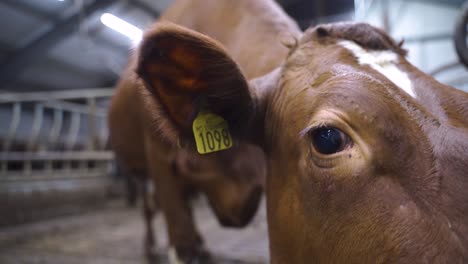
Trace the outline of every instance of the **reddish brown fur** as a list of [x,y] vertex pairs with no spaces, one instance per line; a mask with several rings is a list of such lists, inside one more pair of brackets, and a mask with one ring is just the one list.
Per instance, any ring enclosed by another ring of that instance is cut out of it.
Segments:
[[[250,77],[262,75],[278,66],[286,57],[288,50],[280,40],[294,35],[282,36],[283,29],[288,27],[288,34],[300,33],[297,27],[289,17],[285,20],[274,15],[282,12],[271,0],[253,1],[248,0],[234,1],[205,0],[201,6],[196,1],[178,0],[162,16],[162,20],[174,22],[204,33],[222,42],[228,48],[218,49],[221,44],[198,33],[173,35],[174,24],[158,24],[147,31],[144,41],[149,45],[143,46],[120,80],[110,108],[109,123],[112,144],[118,159],[129,173],[148,175],[156,187],[156,198],[165,216],[168,227],[170,244],[176,248],[179,257],[187,261],[198,260],[204,263],[208,260],[199,235],[194,225],[187,199],[193,189],[198,189],[207,195],[209,201],[220,221],[225,224],[244,226],[254,213],[259,201],[259,188],[264,179],[265,169],[264,155],[258,147],[237,142],[231,150],[200,156],[187,150],[193,145],[192,121],[202,108],[208,108],[227,119],[232,134],[237,136],[250,117],[250,94],[243,74]],[[154,244],[151,223],[153,214],[146,194],[144,198],[146,233],[145,244],[148,252]],[[204,12],[208,9],[220,15],[216,10],[228,10],[218,22]],[[262,43],[247,51],[243,47],[247,39],[260,39]],[[171,45],[181,38],[185,38],[187,44]],[[256,9],[265,11],[265,16],[257,17]],[[239,63],[240,69],[231,67],[234,62],[231,56]],[[275,57],[271,57],[267,51],[275,51]],[[238,102],[236,111],[232,111],[234,102]],[[252,20],[257,25],[253,31]],[[235,90],[243,86],[244,91]],[[205,92],[203,97],[197,95]],[[166,29],[171,31],[165,35]]]
[[[332,24],[324,24],[308,30],[313,31],[324,40],[327,36],[331,38],[331,40],[336,39],[351,40],[358,44],[365,49],[374,50],[391,50],[400,55],[405,56],[407,52],[401,46],[403,43],[398,44],[382,30],[365,23],[357,23],[353,24],[347,23],[336,23]],[[306,37],[302,38],[302,42],[306,42],[310,40],[310,38]],[[306,36],[313,37],[315,34],[306,34]]]
[[[257,144],[266,151],[269,169],[266,188],[271,257],[273,263],[468,263],[468,136],[468,94],[439,83],[407,62],[404,57],[405,51],[382,31],[366,24],[347,24],[324,25],[307,30],[281,66],[264,76],[243,84],[218,88],[229,94],[243,93],[248,84],[251,96],[224,107],[251,113],[243,129],[246,133],[238,135],[238,139]],[[416,98],[410,96],[381,74],[367,65],[360,65],[352,53],[336,42],[344,39],[354,41],[365,49],[394,51],[398,56],[398,68],[407,73],[412,83]],[[351,144],[334,154],[323,154],[317,151],[312,136],[315,129],[326,126],[338,129],[349,137]],[[191,37],[204,41],[198,34],[179,27],[167,26],[164,33],[174,35],[172,46],[189,44]],[[212,55],[205,60],[227,60],[222,56],[229,56],[219,44],[215,43]],[[158,37],[157,32],[143,43],[143,48],[148,45],[157,50],[158,46],[149,40]],[[214,102],[205,107],[216,112],[219,106]],[[195,96],[202,97],[211,93],[200,90]],[[251,42],[243,46],[246,51],[251,49]],[[232,71],[236,72],[238,65],[231,63]],[[236,83],[243,77],[235,75]],[[214,82],[222,82],[227,80],[210,80]],[[247,109],[235,108],[237,104]],[[183,128],[177,132],[184,134]]]

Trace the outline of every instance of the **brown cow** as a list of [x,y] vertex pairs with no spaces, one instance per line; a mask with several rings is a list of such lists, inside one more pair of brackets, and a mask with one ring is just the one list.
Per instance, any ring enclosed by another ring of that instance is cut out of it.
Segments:
[[[268,163],[266,191],[271,257],[272,263],[468,263],[468,94],[439,83],[410,64],[405,58],[405,50],[385,33],[367,24],[346,23],[323,25],[308,29],[291,49],[283,64],[268,74],[248,82],[242,70],[222,44],[207,36],[172,24],[162,23],[147,32],[140,49],[137,71],[155,100],[166,110],[161,116],[164,122],[158,129],[175,134],[168,139],[180,138],[194,150],[193,139],[187,136],[194,117],[201,108],[196,102],[203,101],[203,109],[223,117],[229,124],[230,131],[237,141],[257,144],[266,152]],[[245,46],[247,53],[253,47]]]
[[[136,64],[134,59],[120,80],[110,108],[109,119],[112,146],[115,151],[119,164],[127,174],[140,175],[144,180],[148,174],[155,185],[157,200],[166,218],[171,246],[175,248],[179,258],[187,262],[200,260],[205,263],[209,257],[202,244],[202,240],[194,225],[187,197],[195,188],[205,193],[221,224],[228,226],[245,226],[255,213],[260,197],[260,187],[266,173],[264,155],[258,147],[242,143],[236,144],[232,149],[203,155],[195,154],[187,150],[185,137],[177,137],[175,132],[178,128],[165,121],[165,117],[171,110],[162,108],[154,98],[151,90],[146,89],[134,73]],[[279,40],[293,35],[299,36],[299,30],[296,24],[280,9],[271,1],[229,1],[207,0],[202,2],[181,0],[176,2],[162,16],[162,20],[169,20],[197,30],[220,40],[230,47],[231,55],[235,57],[245,74],[250,77],[261,76],[275,68],[283,61],[289,51]],[[154,240],[151,222],[154,212],[143,185],[144,216],[146,229],[145,248],[148,255],[152,255]],[[231,67],[229,63],[225,67],[220,63],[209,65],[219,70],[223,75]],[[256,48],[249,50],[244,49],[245,38],[257,43]],[[184,76],[175,77],[171,64],[164,68],[168,76],[182,80]],[[280,36],[281,32],[288,32],[288,36]],[[206,16],[206,10],[210,10],[212,15]],[[248,120],[242,120],[236,125],[241,125]],[[271,50],[275,50],[275,56],[270,55]],[[184,107],[182,101],[179,106]],[[168,100],[173,97],[169,95]]]

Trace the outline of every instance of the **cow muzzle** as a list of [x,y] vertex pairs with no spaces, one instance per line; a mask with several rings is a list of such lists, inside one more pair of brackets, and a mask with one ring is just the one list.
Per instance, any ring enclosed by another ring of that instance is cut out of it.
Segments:
[[244,227],[251,221],[255,214],[259,206],[263,191],[263,187],[257,186],[251,192],[248,197],[245,201],[240,208],[236,208],[236,212],[229,216],[221,214],[217,214],[220,224],[224,227],[240,228]]

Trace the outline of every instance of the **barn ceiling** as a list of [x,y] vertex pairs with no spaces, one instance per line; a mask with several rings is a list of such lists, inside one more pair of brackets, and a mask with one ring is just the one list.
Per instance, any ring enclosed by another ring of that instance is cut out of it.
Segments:
[[144,28],[155,19],[168,4],[169,0],[160,1],[138,0],[119,1],[115,0],[40,0],[1,0],[0,5],[0,24],[2,24],[0,38],[0,81],[2,90],[17,91],[78,89],[110,86],[114,84],[118,75],[126,63],[127,57],[131,48],[131,41],[124,36],[103,25],[100,20],[101,13],[108,12],[120,17],[139,27]]
[[[0,5],[0,71],[0,91],[27,91],[77,89],[113,86],[126,63],[133,44],[128,38],[105,26],[100,20],[101,15],[106,12],[111,13],[142,29],[147,28],[169,4],[172,0],[1,0]],[[326,22],[336,20],[348,20],[352,18],[354,1],[350,0],[279,0],[287,12],[296,19],[303,28],[318,22]],[[462,0],[441,1],[445,4],[461,4]]]

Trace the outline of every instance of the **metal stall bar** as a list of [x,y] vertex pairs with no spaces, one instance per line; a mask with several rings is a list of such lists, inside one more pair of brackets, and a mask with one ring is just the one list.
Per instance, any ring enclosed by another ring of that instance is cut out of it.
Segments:
[[[45,149],[53,149],[57,147],[58,141],[62,127],[63,121],[63,111],[60,109],[54,109],[53,112],[53,120],[52,127],[51,127],[46,147]],[[48,171],[51,175],[53,171],[53,160],[47,160],[45,166],[46,171]]]
[[[65,144],[65,151],[72,151],[77,139],[79,131],[80,125],[80,116],[81,114],[77,112],[72,112],[71,115],[71,122]],[[63,165],[65,170],[69,172],[70,171],[72,166],[71,162],[73,161],[69,160],[65,161]]]
[[87,98],[88,112],[88,136],[87,149],[90,150],[95,150],[98,142],[97,131],[97,118],[96,113],[97,109],[96,102],[96,98],[94,97],[90,97],[92,98]]
[[[96,99],[95,97],[91,97],[86,99],[87,107],[87,120],[88,124],[86,148],[89,152],[96,149],[97,141],[96,124],[97,126],[96,109]],[[92,161],[81,161],[79,164],[80,169],[86,170],[91,165],[90,162]]]
[[[9,151],[10,148],[13,143],[17,130],[21,119],[21,103],[18,102],[13,104],[12,111],[12,115],[7,135],[4,142],[2,150],[5,152]],[[2,161],[2,169],[1,167],[2,174],[6,174],[7,169],[8,165],[7,161],[3,160]]]
[[91,88],[89,89],[85,89],[66,91],[37,92],[15,93],[2,93],[0,97],[0,103],[13,102],[26,102],[49,101],[59,100],[76,99],[90,98],[111,97],[114,91],[113,88]]
[[[27,145],[26,147],[27,151],[34,151],[34,149],[40,149],[38,145],[38,140],[41,128],[43,121],[43,117],[44,111],[43,105],[38,103],[39,104],[35,104],[34,109],[34,116],[33,123],[31,129],[31,133],[28,140]],[[24,166],[23,170],[25,175],[31,175],[32,167],[32,161],[30,160],[25,160]]]
[[[39,175],[50,178],[63,177],[88,173],[104,175],[110,171],[110,162],[113,158],[105,159],[98,159],[94,156],[85,156],[98,150],[107,155],[111,155],[110,151],[106,150],[108,134],[106,124],[107,109],[99,108],[97,102],[97,98],[109,98],[113,93],[113,88],[98,88],[94,89],[85,89],[77,91],[64,91],[17,93],[2,93],[0,97],[0,104],[13,104],[12,117],[5,140],[0,153],[0,164],[4,173],[10,176],[20,178],[26,174],[30,177],[23,177],[24,180],[32,179]],[[25,114],[22,110],[23,102],[34,103],[34,107],[31,131],[25,143],[26,151],[17,151],[12,144],[17,141],[16,136],[21,116]],[[15,163],[22,162],[19,167],[24,169],[20,172],[8,171],[11,162]],[[70,120],[65,135],[64,145],[59,144],[60,135],[64,132],[65,120]],[[39,142],[39,136],[47,128],[47,137],[45,142]],[[85,131],[81,128],[83,124],[82,119],[88,120],[89,129]],[[65,100],[79,100],[83,102],[83,98],[87,104],[64,101]],[[51,123],[46,128],[45,125],[45,118],[51,118]],[[86,132],[83,142],[79,132]],[[84,156],[77,156],[76,153],[83,153]],[[80,167],[75,167],[75,161]],[[93,170],[89,171],[92,164]],[[60,153],[59,156],[53,153]],[[8,157],[16,157],[14,159]],[[73,153],[73,155],[66,154]]]
[[[26,160],[34,162],[42,162],[57,161],[65,163],[71,161],[81,161],[92,160],[109,163],[114,157],[113,153],[108,151],[71,151],[69,152],[53,151],[44,152],[0,152],[0,159],[7,162],[22,162]],[[102,170],[98,170],[90,171],[85,174],[78,170],[70,171],[65,174],[63,170],[61,174],[55,174],[53,178],[48,171],[44,170],[45,171],[35,171],[28,177],[24,177],[21,173],[20,175],[13,173],[8,174],[3,176],[1,180],[4,182],[38,180],[48,180],[74,178],[102,176]]]
[[3,146],[3,151],[8,151],[13,143],[21,118],[21,112],[22,110],[21,103],[17,103],[13,104],[13,110],[12,117],[9,128],[8,133]]
[[22,161],[26,159],[33,161],[50,160],[88,160],[86,159],[107,160],[113,158],[113,154],[108,151],[70,151],[68,152],[55,151],[51,152],[0,152],[0,159],[8,161]]

